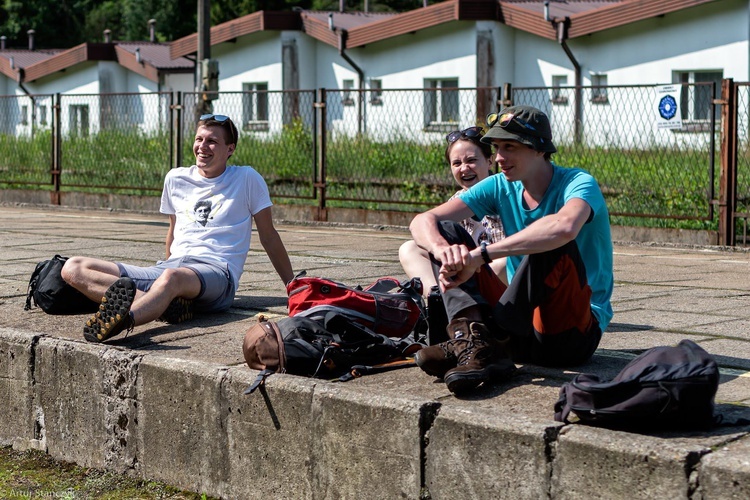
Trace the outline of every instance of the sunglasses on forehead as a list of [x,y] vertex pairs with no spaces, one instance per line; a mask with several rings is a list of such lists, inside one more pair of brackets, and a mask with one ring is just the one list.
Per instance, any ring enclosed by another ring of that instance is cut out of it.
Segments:
[[502,128],[506,128],[513,122],[515,122],[522,127],[527,129],[536,131],[536,128],[512,113],[505,113],[501,114],[497,113],[492,113],[487,116],[487,124],[490,128],[496,124]]
[[451,144],[462,138],[466,138],[472,140],[476,139],[476,140],[480,139],[483,135],[483,131],[481,127],[470,127],[461,131],[457,130],[449,133],[446,137],[446,141]]
[[236,129],[232,126],[233,124],[228,116],[219,114],[204,114],[199,117],[199,121],[213,121],[218,123],[222,125],[229,125],[229,129],[233,143],[236,144],[238,139]]
[[229,117],[225,115],[215,114],[205,114],[200,116],[199,120],[202,121],[213,120],[221,123],[225,122],[230,119],[229,118]]

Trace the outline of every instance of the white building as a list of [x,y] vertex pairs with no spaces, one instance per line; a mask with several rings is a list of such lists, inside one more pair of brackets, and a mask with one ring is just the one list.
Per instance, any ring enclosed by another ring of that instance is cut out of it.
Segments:
[[4,123],[4,131],[27,136],[34,131],[51,127],[53,95],[60,94],[60,117],[63,134],[91,135],[109,125],[120,127],[132,127],[144,132],[159,130],[169,125],[169,95],[164,93],[192,90],[193,86],[194,62],[185,58],[171,59],[168,44],[152,42],[123,42],[85,43],[67,50],[35,50],[31,41],[29,50],[0,50],[0,105],[4,105],[4,116],[12,118]]
[[[328,129],[349,134],[365,130],[371,135],[413,134],[417,122],[421,132],[434,132],[436,137],[451,129],[474,125],[497,106],[499,88],[507,83],[517,88],[539,88],[536,92],[514,94],[516,103],[526,99],[552,116],[556,130],[569,131],[561,140],[573,139],[576,119],[591,133],[586,140],[608,145],[626,130],[608,128],[602,116],[617,113],[644,113],[633,104],[650,100],[655,89],[630,90],[620,86],[708,82],[682,95],[680,104],[686,125],[698,132],[710,113],[711,83],[727,78],[748,81],[750,6],[744,0],[686,0],[520,1],[450,0],[401,14],[385,14],[296,11],[283,13],[258,12],[211,28],[212,58],[219,60],[219,91],[253,93],[218,99],[214,110],[235,116],[241,112],[245,131],[277,131],[291,114],[312,116],[306,108],[290,112],[290,97],[281,91],[328,89],[326,101]],[[171,57],[187,56],[197,51],[197,34],[173,42]],[[588,87],[576,100],[575,85]],[[311,106],[306,94],[295,106]],[[660,131],[648,140],[659,141]]]

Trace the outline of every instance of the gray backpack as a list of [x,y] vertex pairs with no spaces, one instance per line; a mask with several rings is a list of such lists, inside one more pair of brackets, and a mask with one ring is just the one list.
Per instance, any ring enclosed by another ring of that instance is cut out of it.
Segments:
[[602,381],[594,374],[580,374],[561,388],[559,400],[555,403],[555,420],[567,423],[575,422],[614,428],[645,430],[663,428],[676,429],[705,429],[714,425],[714,398],[718,388],[719,372],[716,362],[705,350],[690,340],[682,340],[676,347],[661,346],[650,349],[633,359],[612,381]]

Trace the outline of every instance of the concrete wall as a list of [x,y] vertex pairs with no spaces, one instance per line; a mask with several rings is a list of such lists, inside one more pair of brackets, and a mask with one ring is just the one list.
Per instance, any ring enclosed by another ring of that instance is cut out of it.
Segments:
[[162,481],[182,488],[224,498],[273,499],[364,498],[691,498],[698,484],[704,497],[747,498],[750,472],[745,460],[749,437],[739,434],[668,439],[581,426],[567,426],[532,415],[539,412],[537,398],[547,399],[557,388],[531,385],[524,400],[502,397],[511,404],[502,412],[478,401],[465,402],[413,390],[424,381],[410,382],[405,370],[379,382],[341,384],[285,375],[271,376],[264,389],[248,396],[242,393],[258,373],[241,366],[230,367],[204,362],[171,358],[163,354],[51,338],[0,328],[0,395],[4,410],[0,415],[0,445],[44,450],[56,459]]

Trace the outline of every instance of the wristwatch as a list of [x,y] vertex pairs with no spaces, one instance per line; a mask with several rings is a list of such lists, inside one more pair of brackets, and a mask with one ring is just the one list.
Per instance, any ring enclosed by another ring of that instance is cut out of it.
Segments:
[[489,254],[487,250],[487,243],[486,241],[482,241],[480,245],[481,251],[481,255],[483,260],[486,264],[490,264],[492,261]]

